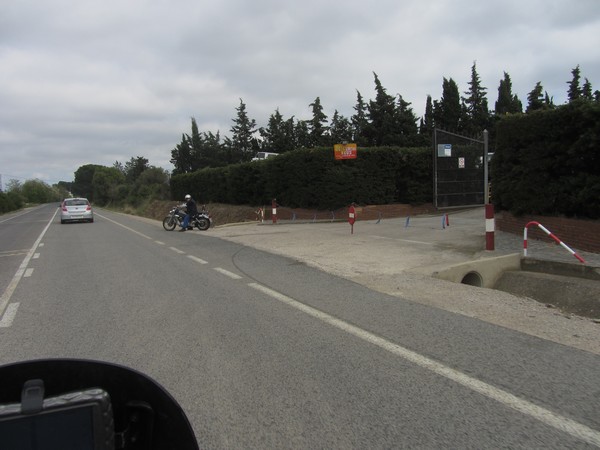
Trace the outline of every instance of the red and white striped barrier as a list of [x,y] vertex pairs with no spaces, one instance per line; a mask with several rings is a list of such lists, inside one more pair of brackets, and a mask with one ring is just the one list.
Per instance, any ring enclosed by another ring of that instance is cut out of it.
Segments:
[[559,244],[572,254],[576,258],[581,262],[585,264],[585,260],[582,258],[574,251],[569,247],[565,244],[557,237],[547,229],[538,222],[532,221],[525,226],[524,231],[524,256],[527,257],[527,237],[528,227],[532,225],[536,225],[556,242],[556,244]]
[[495,229],[494,208],[493,204],[485,204],[485,219],[486,237],[486,250],[491,251],[495,250]]

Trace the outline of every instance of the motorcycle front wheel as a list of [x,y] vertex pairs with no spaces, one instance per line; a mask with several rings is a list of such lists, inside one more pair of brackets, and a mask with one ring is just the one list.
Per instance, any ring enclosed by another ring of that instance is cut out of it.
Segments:
[[175,229],[176,225],[176,221],[174,217],[172,216],[166,216],[163,220],[162,224],[163,224],[164,229],[168,231],[172,231]]
[[196,223],[198,228],[202,231],[203,231],[207,230],[210,226],[210,222],[208,219],[204,218],[199,218],[201,219],[197,219]]

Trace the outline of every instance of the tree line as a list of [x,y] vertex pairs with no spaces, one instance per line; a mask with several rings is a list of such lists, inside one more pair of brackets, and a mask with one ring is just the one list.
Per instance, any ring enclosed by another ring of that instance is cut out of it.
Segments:
[[[330,146],[336,143],[353,142],[362,147],[398,146],[403,147],[419,147],[431,145],[431,139],[434,128],[477,137],[484,129],[489,130],[493,141],[495,124],[499,119],[507,114],[526,113],[555,108],[554,100],[544,89],[539,81],[528,94],[525,109],[521,100],[512,91],[512,82],[509,74],[505,72],[499,83],[497,98],[492,111],[489,107],[486,88],[482,85],[475,61],[471,68],[471,77],[466,91],[461,96],[457,83],[451,78],[443,78],[441,99],[435,100],[427,96],[424,115],[419,119],[408,102],[401,95],[391,96],[382,84],[377,74],[373,72],[375,88],[375,99],[366,101],[358,90],[353,115],[347,118],[335,110],[331,119],[325,114],[319,96],[309,105],[313,116],[307,120],[299,120],[293,116],[285,119],[277,108],[269,118],[265,127],[257,127],[256,121],[248,116],[246,105],[241,98],[230,132],[231,137],[222,138],[219,131],[200,132],[195,118],[191,118],[191,134],[183,133],[181,140],[171,151],[171,162],[174,166],[173,175],[193,172],[208,167],[219,167],[251,160],[260,151],[283,153],[296,149]],[[593,91],[590,81],[585,77],[583,81],[579,65],[571,70],[572,77],[568,84],[568,102],[582,100],[600,102],[600,91]]]
[[[149,161],[142,156],[133,157],[124,164],[117,161],[111,167],[89,164],[77,168],[73,182],[60,182],[52,187],[39,180],[29,180],[23,183],[10,179],[6,192],[0,192],[0,213],[16,209],[27,203],[41,203],[58,200],[72,194],[86,197],[98,204],[132,205],[137,207],[149,199],[168,199],[170,195],[170,176],[191,173],[201,169],[221,167],[248,161],[259,151],[282,153],[304,148],[329,147],[336,143],[355,142],[361,147],[430,147],[433,130],[437,128],[466,135],[477,135],[484,129],[489,129],[492,139],[496,122],[507,115],[556,109],[553,99],[538,81],[528,94],[526,106],[512,91],[512,81],[507,72],[499,82],[497,98],[492,111],[488,106],[487,89],[481,83],[476,64],[472,64],[468,89],[461,94],[453,78],[443,78],[441,99],[435,101],[428,94],[423,117],[417,118],[411,106],[401,95],[390,95],[374,72],[375,98],[367,101],[357,90],[353,116],[346,118],[336,110],[331,119],[325,114],[319,96],[309,105],[313,116],[307,120],[299,120],[293,116],[285,119],[278,109],[269,117],[266,127],[257,127],[255,120],[249,117],[245,104],[241,98],[230,132],[232,137],[221,138],[220,132],[200,132],[195,118],[191,118],[191,134],[183,133],[181,141],[171,152],[171,159],[174,169],[170,175],[165,169],[149,165]],[[568,83],[568,102],[589,102],[600,103],[600,92],[593,89],[589,79],[582,78],[580,66],[571,69],[572,78]]]
[[88,164],[81,166],[74,172],[74,182],[61,181],[52,186],[40,180],[28,180],[23,183],[14,179],[8,181],[5,192],[0,192],[0,213],[8,212],[19,209],[28,204],[36,204],[54,202],[58,202],[67,197],[76,196],[85,197],[97,205],[105,205],[139,207],[151,200],[166,200],[170,198],[170,173],[166,170],[149,164],[149,160],[141,156],[132,158],[124,164],[117,161],[110,167],[93,164]]
[[149,160],[142,156],[133,157],[124,164],[117,161],[110,167],[92,164],[88,164],[80,167],[76,170],[74,180],[71,186],[72,192],[77,195],[85,197],[96,204],[121,206],[126,205],[137,207],[152,199],[168,199],[170,195],[170,174],[165,169],[150,165]]
[[20,209],[27,204],[31,203],[35,204],[46,203],[57,201],[68,196],[68,183],[60,182],[52,186],[40,180],[35,179],[22,182],[15,179],[10,179],[7,184],[5,191],[0,191],[0,213],[8,212]]

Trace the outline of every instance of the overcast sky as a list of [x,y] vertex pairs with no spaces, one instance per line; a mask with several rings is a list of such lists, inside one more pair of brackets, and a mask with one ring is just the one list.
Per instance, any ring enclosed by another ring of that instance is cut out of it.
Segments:
[[228,135],[241,98],[246,103],[248,116],[263,127],[278,107],[284,118],[308,119],[312,115],[308,105],[318,96],[330,120],[335,109],[348,118],[353,114],[357,89],[367,101],[374,98],[373,71],[391,95],[401,94],[420,118],[423,113],[427,95],[440,99],[443,77],[455,79],[461,93],[467,90],[474,60],[491,109],[496,101],[498,84],[505,71],[512,77],[513,91],[526,106],[528,94],[539,80],[557,105],[564,103],[572,69],[579,64],[582,76],[589,78],[594,90],[600,89],[600,0],[507,0],[503,1],[447,0],[294,0],[0,0],[0,172],[4,187],[9,179],[39,179],[50,184],[73,180],[74,171],[83,164],[113,165],[116,160],[124,163],[137,156],[147,157],[149,164],[171,170],[170,152],[190,130],[191,117],[195,117],[201,130]]

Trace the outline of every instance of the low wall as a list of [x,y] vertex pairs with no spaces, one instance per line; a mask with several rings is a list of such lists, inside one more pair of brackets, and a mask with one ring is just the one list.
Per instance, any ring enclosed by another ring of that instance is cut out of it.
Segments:
[[[375,220],[379,219],[404,217],[422,214],[432,213],[436,211],[435,207],[431,204],[425,204],[416,206],[405,204],[390,204],[388,205],[376,205],[356,206],[356,220]],[[334,211],[328,211],[297,208],[291,208],[279,205],[277,209],[278,220],[289,220],[293,218],[296,220],[329,220],[333,218],[337,220],[348,220],[348,207],[341,208]],[[271,214],[272,208],[268,204],[265,208],[265,220],[271,220]]]
[[[494,288],[497,282],[506,271],[519,271],[521,258],[520,254],[513,254],[496,257],[475,260],[454,265],[432,273],[433,277],[456,283],[460,283],[487,288]],[[469,280],[469,274],[476,275]]]
[[[532,221],[538,222],[551,232],[567,245],[572,248],[589,252],[600,253],[600,220],[591,220],[573,219],[562,217],[555,217],[527,215],[516,217],[505,211],[495,213],[495,224],[497,230],[516,234],[522,236],[525,225]],[[538,226],[530,226],[528,230],[528,239],[537,239],[547,241],[553,241]]]

